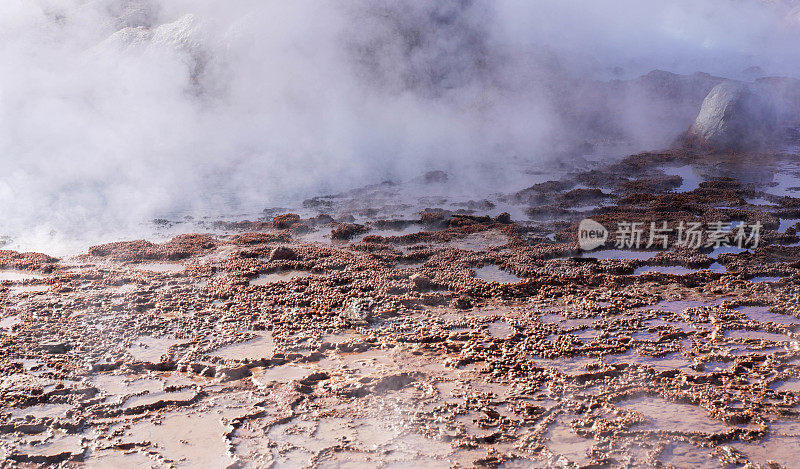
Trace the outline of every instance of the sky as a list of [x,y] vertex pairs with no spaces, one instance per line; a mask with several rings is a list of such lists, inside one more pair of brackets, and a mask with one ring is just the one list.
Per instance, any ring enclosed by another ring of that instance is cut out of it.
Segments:
[[[749,79],[759,75],[800,76],[800,14],[795,3],[748,0],[677,0],[668,2],[551,0],[439,1],[334,0],[316,1],[229,0],[3,0],[0,7],[0,231],[20,247],[74,239],[103,240],[140,235],[152,219],[204,214],[219,215],[246,212],[387,179],[404,180],[431,169],[457,170],[515,158],[547,164],[572,157],[576,145],[599,136],[573,123],[576,115],[592,115],[602,97],[591,95],[596,82],[632,78],[656,69],[685,74],[701,71],[730,78]],[[618,132],[633,149],[644,149],[673,139],[671,125],[649,125],[634,117],[625,120]],[[631,112],[650,104],[631,99]]]

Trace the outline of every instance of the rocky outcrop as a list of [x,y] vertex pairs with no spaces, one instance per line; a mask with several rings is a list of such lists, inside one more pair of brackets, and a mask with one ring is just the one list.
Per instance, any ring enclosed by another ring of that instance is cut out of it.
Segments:
[[687,141],[689,145],[718,151],[756,149],[765,146],[777,131],[777,119],[774,107],[769,100],[745,84],[730,81],[726,81],[714,87],[704,100],[697,117],[687,133]]

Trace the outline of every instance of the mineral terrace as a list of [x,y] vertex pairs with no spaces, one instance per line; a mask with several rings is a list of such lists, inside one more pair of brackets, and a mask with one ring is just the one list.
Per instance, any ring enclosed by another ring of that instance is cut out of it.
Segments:
[[[198,224],[197,234],[183,234],[161,244],[140,240],[99,245],[78,256],[59,260],[40,253],[0,252],[0,457],[3,467],[320,467],[799,467],[800,440],[800,197],[800,167],[785,154],[715,154],[677,150],[643,154],[513,192],[454,206],[447,198],[417,200],[421,208],[397,200],[404,186],[388,183],[307,201],[295,210],[267,210],[261,220]],[[612,229],[618,221],[734,221],[764,225],[757,249],[579,250],[577,223],[587,216]],[[436,189],[449,175],[431,172],[413,183]]]

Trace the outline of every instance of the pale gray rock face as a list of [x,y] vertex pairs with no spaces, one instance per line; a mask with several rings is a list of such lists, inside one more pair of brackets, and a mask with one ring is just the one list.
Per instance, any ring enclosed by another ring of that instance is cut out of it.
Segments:
[[764,146],[776,133],[777,121],[774,108],[769,101],[744,84],[727,81],[714,87],[705,98],[698,115],[688,132],[690,141],[694,144],[716,150],[733,150],[752,149]]

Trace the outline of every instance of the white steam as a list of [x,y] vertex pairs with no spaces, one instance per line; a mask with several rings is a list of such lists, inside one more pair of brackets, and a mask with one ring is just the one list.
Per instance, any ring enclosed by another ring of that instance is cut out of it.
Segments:
[[[656,68],[683,73],[699,70],[737,78],[746,67],[758,66],[767,74],[800,75],[797,17],[790,4],[744,0],[680,0],[673,2],[547,0],[441,1],[337,0],[3,0],[0,11],[0,235],[105,237],[136,230],[151,218],[258,209],[290,200],[389,178],[408,178],[424,171],[516,157],[543,161],[564,155],[574,145],[607,137],[608,128],[593,123],[599,105],[590,80],[632,77]],[[685,122],[666,127],[642,122],[648,107],[633,94],[611,132],[639,147],[666,143]]]

